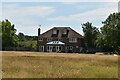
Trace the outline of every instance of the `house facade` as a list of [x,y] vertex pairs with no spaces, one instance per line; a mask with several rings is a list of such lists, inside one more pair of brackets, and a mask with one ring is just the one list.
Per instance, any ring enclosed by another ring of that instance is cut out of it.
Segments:
[[40,52],[81,52],[82,48],[84,47],[84,43],[83,36],[78,33],[69,27],[53,27],[53,28],[49,30],[42,34],[40,34],[40,27],[38,30],[38,39],[37,44],[39,53]]

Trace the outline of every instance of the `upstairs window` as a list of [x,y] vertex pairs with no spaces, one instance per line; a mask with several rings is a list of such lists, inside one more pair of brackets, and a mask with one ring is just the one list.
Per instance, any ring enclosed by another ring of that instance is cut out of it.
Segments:
[[67,34],[67,30],[65,28],[63,31],[63,34]]
[[53,34],[57,34],[57,30],[53,30]]
[[43,41],[43,38],[39,38],[39,41]]
[[69,46],[69,49],[72,50],[73,48],[73,46]]
[[77,42],[77,38],[69,38],[69,42],[72,43],[76,43]]
[[58,41],[63,41],[63,38],[59,38]]
[[52,41],[52,38],[48,38],[47,41],[50,42]]

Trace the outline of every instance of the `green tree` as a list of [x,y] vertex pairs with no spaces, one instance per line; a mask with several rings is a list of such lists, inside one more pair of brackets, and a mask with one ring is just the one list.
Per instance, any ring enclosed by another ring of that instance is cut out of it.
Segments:
[[20,32],[18,35],[19,40],[21,41],[25,41],[26,40],[24,34]]
[[91,48],[95,48],[96,47],[96,43],[95,43],[97,36],[99,32],[98,28],[97,28],[91,25],[93,24],[89,22],[86,23],[82,24],[83,32],[84,32],[84,36],[86,47]]
[[119,52],[120,50],[120,13],[112,13],[114,14],[110,14],[107,19],[103,22],[101,23],[103,23],[103,27],[101,28],[101,32],[96,41],[97,42],[97,46],[103,48],[105,50],[112,51],[117,52],[115,51]]
[[17,46],[18,42],[18,39],[15,33],[16,33],[16,29],[13,27],[15,27],[13,23],[12,25],[11,22],[6,19],[1,22],[2,23],[1,28],[2,26],[2,45],[3,49],[7,47],[10,47]]

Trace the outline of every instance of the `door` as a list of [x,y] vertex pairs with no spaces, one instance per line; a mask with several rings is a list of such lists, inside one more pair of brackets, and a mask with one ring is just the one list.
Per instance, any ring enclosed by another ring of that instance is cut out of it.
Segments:
[[61,46],[56,46],[56,52],[57,52],[61,51]]
[[44,46],[40,46],[39,49],[40,52],[44,52]]
[[47,50],[48,52],[52,52],[53,46],[47,46]]

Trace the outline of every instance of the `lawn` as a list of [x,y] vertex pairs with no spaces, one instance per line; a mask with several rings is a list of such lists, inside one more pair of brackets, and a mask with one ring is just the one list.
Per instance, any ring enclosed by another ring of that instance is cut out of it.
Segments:
[[106,55],[88,54],[77,54],[59,53],[50,53],[32,52],[27,52],[9,51],[3,51],[2,54],[2,77],[5,78],[117,78],[118,76],[118,57],[116,56],[110,55]]

